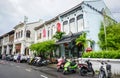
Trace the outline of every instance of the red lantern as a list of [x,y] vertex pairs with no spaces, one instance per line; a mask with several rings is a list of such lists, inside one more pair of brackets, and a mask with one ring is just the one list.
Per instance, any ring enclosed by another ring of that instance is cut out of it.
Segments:
[[57,31],[60,32],[61,30],[61,24],[59,23],[57,23]]
[[43,32],[43,37],[46,37],[46,31],[44,27]]
[[64,43],[64,46],[68,46],[68,43]]
[[91,49],[93,48],[89,47],[87,49],[86,47],[86,52],[89,52],[93,50]]

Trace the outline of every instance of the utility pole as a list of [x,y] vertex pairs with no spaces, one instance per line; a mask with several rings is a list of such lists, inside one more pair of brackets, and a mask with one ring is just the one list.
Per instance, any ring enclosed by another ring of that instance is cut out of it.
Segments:
[[26,16],[24,16],[24,55],[26,51],[26,28],[27,28],[26,24],[28,20],[28,17]]
[[105,50],[107,50],[107,39],[106,36],[107,38],[106,30],[107,22],[105,9],[102,9],[103,19],[104,32],[105,38]]

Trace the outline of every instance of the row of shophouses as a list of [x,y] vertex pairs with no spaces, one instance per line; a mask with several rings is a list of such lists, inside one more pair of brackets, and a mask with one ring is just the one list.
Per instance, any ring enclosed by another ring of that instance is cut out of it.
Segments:
[[[82,1],[81,3],[70,9],[45,22],[41,21],[34,22],[28,23],[25,21],[20,23],[14,27],[11,31],[0,36],[0,50],[1,54],[13,54],[20,53],[24,55],[31,55],[32,53],[30,49],[29,48],[30,45],[34,43],[41,42],[52,39],[52,37],[56,32],[57,31],[61,31],[66,33],[64,37],[60,40],[55,43],[60,46],[59,47],[56,51],[56,55],[61,56],[75,56],[80,57],[81,47],[75,46],[75,39],[81,35],[83,31],[87,33],[87,38],[95,42],[93,43],[94,44],[87,46],[93,48],[91,49],[96,51],[100,49],[97,43],[99,39],[98,38],[98,34],[100,30],[101,22],[104,22],[104,15],[111,17],[110,19],[112,20],[112,15],[110,11],[102,0],[94,0],[89,1]],[[69,45],[73,46],[70,48],[73,50],[69,50],[68,47],[65,46]]]

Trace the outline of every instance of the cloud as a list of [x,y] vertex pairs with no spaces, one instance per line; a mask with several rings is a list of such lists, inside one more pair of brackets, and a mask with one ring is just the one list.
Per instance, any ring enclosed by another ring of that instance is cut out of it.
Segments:
[[[73,7],[81,2],[83,0],[1,0],[0,5],[0,23],[1,21],[0,26],[0,35],[1,35],[10,31],[11,31],[11,29],[21,21],[23,21],[24,16],[27,16],[28,17],[28,21],[30,22],[32,21],[36,21],[40,19],[47,20],[67,10]],[[120,9],[119,0],[104,0],[109,9],[112,11],[115,18],[120,21],[120,13],[115,13],[113,12],[120,11]]]

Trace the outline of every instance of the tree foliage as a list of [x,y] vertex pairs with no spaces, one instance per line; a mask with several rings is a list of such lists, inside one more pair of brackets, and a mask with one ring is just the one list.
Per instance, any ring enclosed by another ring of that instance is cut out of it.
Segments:
[[31,45],[30,48],[33,52],[34,51],[39,55],[41,53],[48,53],[52,51],[53,49],[54,51],[55,45],[55,41],[53,40],[49,40],[47,41],[36,43]]
[[62,38],[65,33],[66,32],[61,32],[57,31],[53,37],[54,38],[58,40]]
[[107,26],[106,27],[106,44],[105,41],[105,37],[104,26],[102,22],[101,26],[99,34],[98,33],[99,39],[99,45],[102,50],[105,50],[107,46],[107,50],[116,50],[120,49],[120,34],[119,36],[120,30],[120,23],[115,24]]
[[83,50],[84,52],[84,48],[87,47],[87,43],[90,42],[91,45],[93,42],[92,40],[86,38],[86,33],[84,32],[83,31],[82,35],[81,35],[77,38],[76,39],[76,45],[82,45],[83,46]]

